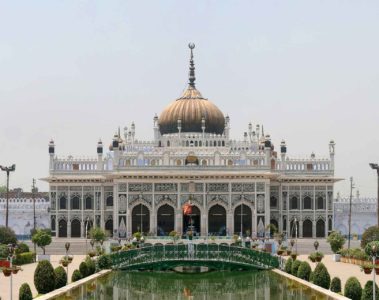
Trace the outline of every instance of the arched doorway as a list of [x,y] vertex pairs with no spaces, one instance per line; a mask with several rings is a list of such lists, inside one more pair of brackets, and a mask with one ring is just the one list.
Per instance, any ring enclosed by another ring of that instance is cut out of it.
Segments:
[[86,219],[84,226],[84,231],[87,232],[87,236],[84,237],[88,237],[89,236],[89,232],[93,226],[93,224],[92,220],[88,220],[88,222]]
[[163,236],[167,235],[172,231],[174,230],[175,226],[175,215],[174,208],[167,204],[163,204],[165,205],[160,206],[157,212],[157,235],[159,236]]
[[296,221],[296,224],[294,220],[291,220],[290,225],[290,232],[289,236],[294,237],[292,238],[299,237],[299,221]]
[[58,224],[59,229],[58,232],[58,237],[67,237],[67,224],[66,220],[62,219],[61,219]]
[[138,204],[133,208],[132,213],[132,233],[139,232],[148,233],[150,230],[150,214],[149,210],[146,206],[142,204]]
[[216,204],[209,209],[208,218],[208,234],[212,235],[221,236],[225,236],[226,234],[226,211],[224,207],[218,204]]
[[81,225],[79,220],[77,219],[75,219],[71,221],[71,237],[81,237]]
[[[247,235],[251,235],[252,231],[252,213],[250,207],[244,204],[237,206],[234,211],[234,233],[236,234],[240,234],[242,230],[242,234]],[[241,218],[242,220],[242,227],[241,224]],[[246,234],[248,233],[247,230],[251,234]]]
[[112,237],[113,237],[113,219],[108,219],[105,224],[105,231],[107,231],[109,236]]
[[319,219],[316,224],[316,237],[325,237],[325,224],[324,220],[320,219]]
[[183,234],[185,234],[189,231],[191,231],[196,235],[200,235],[201,221],[201,215],[200,210],[197,206],[193,205],[192,208],[192,213],[189,215],[184,215],[183,213]]
[[313,235],[313,225],[311,220],[307,219],[308,220],[304,220],[303,225],[303,237],[306,238],[311,238]]

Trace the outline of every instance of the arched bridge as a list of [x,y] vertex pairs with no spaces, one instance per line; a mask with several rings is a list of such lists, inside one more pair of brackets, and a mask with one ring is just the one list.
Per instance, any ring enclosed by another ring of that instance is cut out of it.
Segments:
[[204,266],[211,269],[224,270],[232,270],[269,269],[279,267],[279,262],[278,258],[267,253],[241,247],[222,244],[182,244],[174,245],[154,245],[126,251],[121,251],[111,254],[111,258],[113,263],[113,268],[127,270],[167,270],[172,269],[178,266]]

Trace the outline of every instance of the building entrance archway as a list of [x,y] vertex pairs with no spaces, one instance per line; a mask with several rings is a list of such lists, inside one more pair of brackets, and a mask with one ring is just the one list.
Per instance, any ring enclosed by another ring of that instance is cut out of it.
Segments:
[[138,204],[133,208],[132,213],[132,233],[138,232],[147,233],[150,231],[150,214],[149,210],[146,206],[142,204]]
[[192,213],[189,215],[184,215],[183,213],[183,234],[185,234],[190,231],[191,231],[196,235],[200,235],[201,221],[201,214],[200,210],[197,206],[193,205],[192,208]]
[[313,228],[312,228],[313,226],[312,221],[308,219],[306,219],[305,221],[304,219],[303,226],[303,237],[306,238],[311,238],[313,235]]
[[251,235],[252,231],[252,212],[249,206],[248,206],[244,204],[237,206],[234,211],[234,234],[240,235],[242,230],[242,235]]
[[208,234],[210,235],[221,236],[225,236],[226,234],[226,211],[224,207],[218,204],[216,204],[209,209],[208,218]]
[[59,229],[58,230],[58,237],[67,237],[67,221],[63,219],[61,219],[58,224]]
[[71,237],[75,238],[76,237],[81,237],[81,224],[79,220],[77,219],[75,219],[71,221]]
[[325,237],[325,221],[321,219],[319,219],[316,224],[316,237]]
[[108,232],[110,237],[113,237],[113,219],[108,219],[105,223],[105,231],[107,231]]
[[175,229],[175,211],[173,207],[167,204],[163,204],[165,205],[160,206],[157,212],[157,235],[160,236],[165,236],[169,235],[169,233]]

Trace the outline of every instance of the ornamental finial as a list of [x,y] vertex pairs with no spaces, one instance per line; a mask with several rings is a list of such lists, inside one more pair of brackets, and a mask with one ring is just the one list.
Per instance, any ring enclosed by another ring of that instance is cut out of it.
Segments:
[[195,79],[196,81],[195,72],[195,68],[193,58],[193,49],[195,48],[195,44],[193,43],[189,43],[188,46],[191,52],[190,59],[189,77],[189,85],[194,88],[195,86]]

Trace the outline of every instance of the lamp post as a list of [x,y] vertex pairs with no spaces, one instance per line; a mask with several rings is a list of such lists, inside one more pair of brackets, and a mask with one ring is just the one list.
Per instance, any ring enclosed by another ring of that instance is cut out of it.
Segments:
[[369,164],[371,168],[377,171],[377,226],[379,226],[379,165],[376,163],[371,163]]
[[6,172],[7,176],[7,186],[6,203],[6,215],[5,226],[8,227],[8,223],[9,209],[9,176],[10,172],[15,171],[16,166],[14,163],[13,165],[9,167],[5,167],[0,165],[0,168],[1,170]]
[[241,216],[240,220],[241,219],[240,233],[241,239],[243,236],[243,208],[244,192],[242,188],[241,201]]
[[371,248],[372,253],[373,265],[374,266],[373,269],[373,300],[376,300],[375,288],[376,282],[376,277],[375,279],[376,272],[375,267],[376,257],[378,249],[376,244],[375,244],[373,245],[372,246],[372,250]]
[[85,232],[86,244],[86,254],[88,251],[87,241],[88,237],[88,231],[89,217],[87,217],[86,220]]
[[9,244],[8,246],[10,262],[10,268],[12,271],[10,278],[10,300],[14,299],[13,298],[13,269],[13,264],[12,266],[13,261],[13,257],[16,246],[12,244]]

